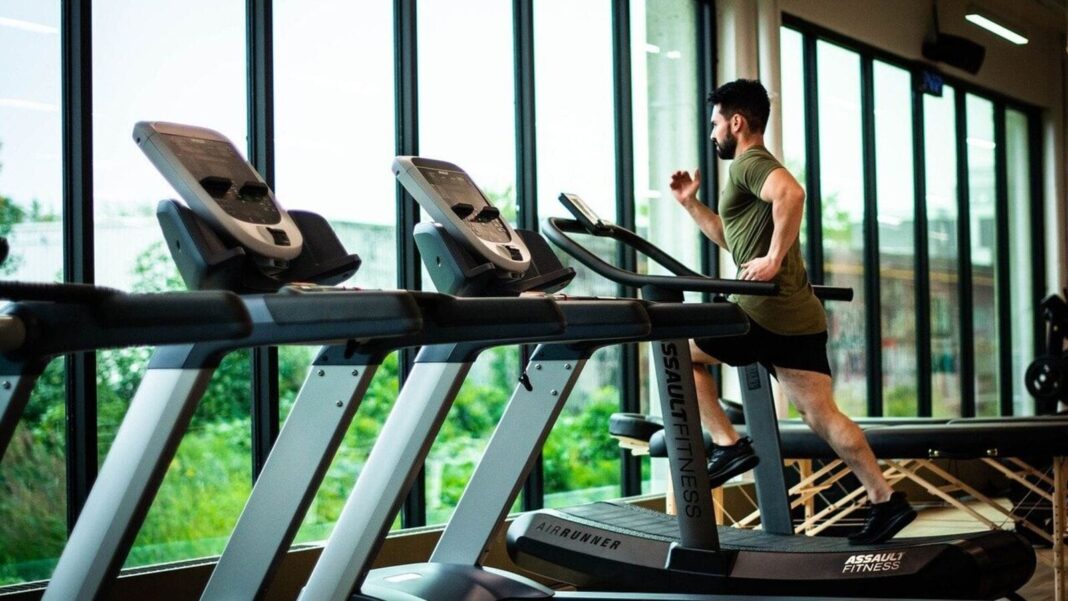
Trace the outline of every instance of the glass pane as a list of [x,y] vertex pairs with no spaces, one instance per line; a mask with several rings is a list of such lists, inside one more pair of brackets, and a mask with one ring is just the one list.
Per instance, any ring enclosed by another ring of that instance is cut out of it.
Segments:
[[916,354],[915,239],[915,200],[912,155],[913,142],[910,73],[903,69],[876,61],[873,65],[875,126],[876,176],[878,207],[879,259],[881,303],[881,341],[884,399],[884,416],[917,416],[918,375]]
[[[637,232],[695,271],[700,271],[701,232],[686,212],[674,199],[669,186],[671,174],[678,170],[694,171],[698,163],[698,152],[708,128],[703,112],[694,109],[699,99],[696,77],[698,57],[695,15],[697,11],[692,0],[631,0],[631,8],[633,116],[636,226]],[[659,415],[660,407],[653,374],[650,370],[648,345],[641,345],[640,401],[643,411]],[[638,254],[638,272],[667,274],[666,269]],[[703,202],[715,197],[715,190],[709,185],[698,193]],[[654,473],[659,491],[665,474]],[[701,295],[693,294],[691,300],[699,300]]]
[[854,301],[847,303],[827,303],[827,310],[831,369],[834,376],[834,394],[839,407],[850,416],[867,415],[865,353],[866,322],[865,317],[863,220],[864,216],[862,131],[860,108],[860,56],[856,53],[820,40],[817,45],[819,100],[821,186],[825,284],[854,288]]
[[924,95],[924,133],[926,181],[926,205],[928,228],[932,369],[932,412],[934,416],[959,416],[961,411],[961,387],[958,360],[960,356],[960,314],[958,284],[958,250],[957,221],[958,217],[956,164],[955,89],[945,85],[942,97]]
[[[570,2],[566,0],[539,0],[534,6],[537,126],[538,206],[539,217],[570,215],[556,199],[562,191],[577,193],[606,220],[616,220],[615,199],[615,165],[613,107],[611,1]],[[618,347],[599,350],[589,361],[544,448],[544,468],[547,506],[561,506],[587,500],[619,497],[619,448],[607,434],[607,416],[618,409]],[[578,275],[565,291],[575,295],[615,295],[617,286],[559,253],[565,264],[574,266]],[[580,241],[601,257],[615,258],[615,244],[602,238],[582,236]]]
[[1032,253],[1032,223],[1030,213],[1032,205],[1029,145],[1029,120],[1025,114],[1009,108],[1005,113],[1009,235],[1009,262],[1012,268],[1007,276],[1007,284],[1011,292],[1011,317],[1013,405],[1013,415],[1032,415],[1034,411],[1034,399],[1026,392],[1024,375],[1027,367],[1034,358],[1035,342],[1034,338],[1035,300],[1033,296],[1033,282],[1034,276]]
[[[245,16],[243,4],[193,0],[181,3],[148,3],[135,0],[99,0],[93,6],[94,132],[94,179],[96,272],[99,283],[129,290],[149,291],[184,288],[166,251],[154,214],[157,201],[177,196],[130,138],[133,126],[139,120],[163,120],[209,127],[225,134],[241,149],[246,139],[246,87]],[[220,552],[250,488],[249,366],[247,352],[230,355],[219,368],[181,444],[125,567],[211,555]],[[107,451],[128,403],[144,371],[148,353],[146,349],[126,349],[98,354],[99,433],[101,456]]]
[[[459,5],[448,0],[424,0],[419,3],[419,18],[420,155],[454,162],[467,171],[509,222],[515,222],[515,136],[512,17],[511,4],[492,0],[473,0]],[[494,348],[482,354],[474,365],[426,461],[428,524],[441,523],[448,519],[499,418],[519,375],[518,348]],[[424,276],[424,287],[433,288],[429,277]]]
[[[61,124],[60,3],[31,0],[10,0],[0,3],[0,83],[0,235],[8,239],[11,253],[0,269],[0,278],[30,281],[61,281],[63,268]],[[64,359],[53,359],[39,379],[0,466],[0,548],[0,585],[48,578],[66,540],[65,439],[65,402]]]
[[992,102],[968,93],[966,97],[967,127],[966,141],[968,157],[969,215],[971,244],[973,313],[974,333],[976,416],[994,416],[1000,414],[999,395],[998,317],[995,286],[996,246],[995,202],[996,194],[995,172],[994,109]]
[[[803,37],[801,33],[795,30],[784,27],[780,29],[781,91],[780,103],[782,115],[783,163],[794,176],[803,188],[807,186],[806,176],[807,166],[805,147],[807,140],[805,128],[805,114],[806,108],[804,92]],[[800,227],[800,240],[802,256],[807,258],[807,210]]]
[[[288,0],[274,1],[275,175],[275,190],[286,208],[315,211],[327,218],[347,250],[363,259],[358,273],[346,284],[368,289],[396,287],[396,238],[395,181],[389,168],[394,152],[394,113],[392,5],[388,3],[356,3],[339,0],[311,3]],[[296,542],[319,540],[328,536],[397,393],[397,358],[392,355],[379,369],[297,535]],[[279,348],[279,385],[281,416],[286,419],[318,347],[294,346]],[[354,189],[338,184],[342,182],[360,182]]]

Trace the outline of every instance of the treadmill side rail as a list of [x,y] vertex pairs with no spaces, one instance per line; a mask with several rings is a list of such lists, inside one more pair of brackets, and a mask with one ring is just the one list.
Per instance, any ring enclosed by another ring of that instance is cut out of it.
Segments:
[[196,402],[202,395],[215,369],[157,369],[149,368],[138,388],[86,503],[65,547],[42,599],[46,601],[93,601],[126,560],[125,554],[145,518],[150,500],[160,485],[180,439],[177,434],[185,430],[192,416]]
[[308,601],[346,601],[366,575],[374,555],[382,544],[390,525],[425,458],[470,367],[470,362],[456,363],[416,362],[390,413],[354,486],[316,565],[298,599]]
[[232,599],[257,599],[266,590],[271,576],[290,545],[355,414],[378,367],[377,363],[370,365],[312,365],[229,540],[201,597],[202,601]]
[[495,529],[503,520],[515,499],[586,362],[587,350],[576,350],[574,359],[538,360],[537,350],[525,372],[530,389],[522,385],[517,386],[455,510],[430,558],[429,562],[474,565],[479,564]]

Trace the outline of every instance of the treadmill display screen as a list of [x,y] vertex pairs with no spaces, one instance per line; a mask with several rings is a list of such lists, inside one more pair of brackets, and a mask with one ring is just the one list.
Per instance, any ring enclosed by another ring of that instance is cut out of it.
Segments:
[[503,222],[498,217],[483,221],[479,217],[482,210],[490,205],[479,190],[466,174],[462,172],[424,167],[420,167],[419,172],[433,188],[435,194],[451,208],[461,204],[466,204],[473,208],[469,215],[461,220],[480,238],[491,242],[504,243],[510,241],[510,236]]
[[225,185],[205,187],[206,191],[225,212],[235,219],[249,223],[269,225],[280,223],[281,216],[265,187],[241,155],[227,142],[174,135],[165,135],[168,144],[181,163],[187,167],[196,180],[203,183],[208,178],[213,182],[230,181],[232,185],[225,189]]

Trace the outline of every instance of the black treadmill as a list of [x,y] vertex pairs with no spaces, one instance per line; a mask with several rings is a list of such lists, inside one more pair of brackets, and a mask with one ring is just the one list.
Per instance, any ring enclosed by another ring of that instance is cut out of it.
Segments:
[[81,284],[6,282],[0,282],[0,299],[15,301],[5,306],[0,317],[0,460],[2,458],[37,380],[50,360],[57,356],[70,353],[121,347],[166,345],[243,338],[251,332],[251,321],[246,308],[235,294],[223,291],[147,294],[127,294],[115,289]]
[[[710,510],[698,520],[684,519],[689,506],[680,488],[675,489],[680,518],[618,503],[603,503],[523,514],[508,530],[509,552],[518,565],[544,575],[586,587],[635,592],[630,598],[646,598],[649,593],[691,594],[804,595],[819,597],[889,597],[965,599],[993,599],[1011,594],[1028,581],[1035,568],[1035,555],[1029,544],[1015,533],[1001,531],[894,540],[882,545],[853,546],[844,538],[794,536],[784,486],[768,486],[767,478],[782,480],[782,462],[774,410],[769,402],[754,402],[753,391],[767,386],[767,371],[754,366],[740,371],[748,425],[763,459],[756,475],[763,528],[762,532],[715,526]],[[555,244],[599,275],[641,290],[644,298],[680,299],[683,286],[670,284],[702,277],[634,233],[599,219],[576,195],[561,195],[561,200],[579,219],[549,218],[543,230]],[[644,276],[607,264],[573,239],[571,233],[610,237],[639,251],[676,276]],[[669,454],[670,471],[676,473],[683,467]],[[687,427],[700,432],[700,422],[694,414]],[[707,542],[700,547],[687,542],[697,538]]]

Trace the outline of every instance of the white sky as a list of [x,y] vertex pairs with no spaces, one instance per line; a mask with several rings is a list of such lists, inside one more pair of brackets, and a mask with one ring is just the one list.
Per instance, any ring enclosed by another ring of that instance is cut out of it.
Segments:
[[[385,0],[371,2],[275,0],[276,189],[285,206],[319,211],[331,218],[389,224],[394,220],[394,181],[388,169],[394,153],[392,3]],[[109,214],[139,212],[174,194],[129,138],[137,120],[169,120],[219,129],[244,151],[246,135],[244,1],[190,0],[179,1],[97,0],[93,12],[95,193],[99,219]],[[511,3],[498,0],[422,0],[419,6],[420,154],[451,160],[466,168],[482,187],[500,192],[515,183]],[[553,205],[560,188],[584,192],[591,202],[614,206],[610,6],[607,0],[578,3],[542,0],[537,6],[539,172],[544,194]],[[58,2],[0,0],[0,88],[0,190],[23,204],[35,198],[58,211],[61,197]]]

